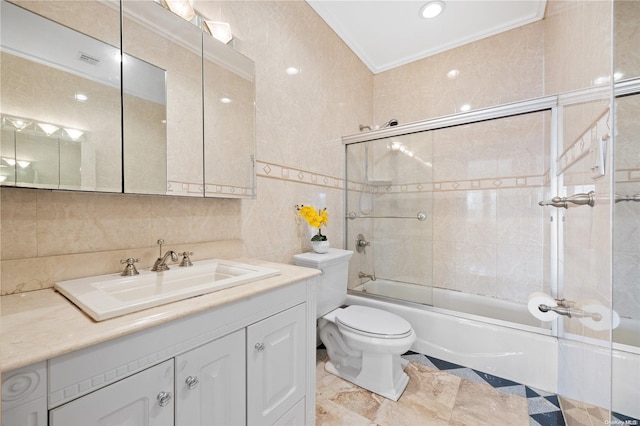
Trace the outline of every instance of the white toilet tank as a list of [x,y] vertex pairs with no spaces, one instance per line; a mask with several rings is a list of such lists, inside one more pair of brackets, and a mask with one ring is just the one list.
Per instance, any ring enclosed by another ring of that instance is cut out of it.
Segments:
[[312,252],[294,255],[294,265],[318,269],[323,272],[318,279],[318,284],[316,288],[317,308],[317,316],[318,318],[335,309],[343,305],[346,299],[347,293],[348,272],[349,260],[353,254],[352,251],[330,248],[328,253],[320,254]]

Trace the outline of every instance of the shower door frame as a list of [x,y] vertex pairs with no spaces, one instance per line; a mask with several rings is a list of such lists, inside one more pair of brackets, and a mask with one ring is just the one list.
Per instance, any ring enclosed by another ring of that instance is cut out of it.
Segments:
[[[561,153],[559,149],[562,145],[564,107],[600,100],[610,100],[609,112],[615,121],[615,98],[640,93],[640,78],[632,79],[568,93],[544,97],[473,111],[416,122],[385,129],[343,137],[345,148],[345,172],[347,169],[347,157],[346,152],[348,145],[367,142],[415,133],[512,116],[549,110],[551,114],[549,142],[549,181],[546,187],[553,195],[567,196],[559,193],[565,189],[562,173],[558,174],[559,169],[558,160]],[[563,227],[560,209],[551,209],[548,213],[553,223],[549,225],[550,249],[549,283],[552,297],[563,296],[563,268],[564,254]],[[610,176],[609,194],[600,194],[609,196],[609,208],[613,211],[615,180],[615,165],[613,155],[616,131],[612,131],[607,160],[608,172]],[[550,335],[559,339],[573,338],[565,335],[562,320],[554,321]],[[613,236],[611,223],[609,223],[610,233],[609,248],[609,265],[612,265]],[[608,341],[601,341],[603,349],[609,348],[609,356],[611,360],[612,332]],[[347,245],[348,222],[349,218],[345,211],[344,241]],[[613,271],[609,271],[610,291],[613,292]],[[345,185],[344,202],[348,207],[348,185]],[[414,305],[410,302],[398,300],[399,304]],[[562,369],[562,361],[559,360],[558,368]],[[358,294],[364,297],[372,297],[366,294]],[[424,310],[429,308],[421,305]],[[611,402],[607,408],[611,409]]]

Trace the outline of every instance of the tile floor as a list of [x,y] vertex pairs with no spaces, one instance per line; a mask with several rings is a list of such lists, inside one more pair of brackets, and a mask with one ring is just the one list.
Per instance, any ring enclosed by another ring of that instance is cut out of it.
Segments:
[[326,372],[323,368],[327,358],[325,349],[318,349],[316,375],[317,381],[316,422],[318,426],[350,425],[410,426],[449,425],[500,426],[504,425],[541,426],[623,424],[640,424],[631,419],[615,414],[611,420],[605,421],[608,411],[595,407],[591,407],[504,379],[431,357],[410,352],[403,356],[411,362],[405,370],[410,378],[409,385],[398,402],[394,402],[365,390]]

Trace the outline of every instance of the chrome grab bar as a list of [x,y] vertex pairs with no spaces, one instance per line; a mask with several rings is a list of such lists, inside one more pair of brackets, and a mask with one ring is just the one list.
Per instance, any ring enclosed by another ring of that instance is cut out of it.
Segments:
[[595,321],[599,321],[602,319],[602,315],[599,313],[589,313],[584,311],[580,309],[573,309],[570,305],[566,304],[560,304],[555,307],[544,304],[540,304],[538,308],[541,312],[545,312],[552,311],[560,315],[566,316],[570,318],[579,318],[590,317]]
[[580,193],[567,197],[554,197],[550,200],[544,201],[540,201],[538,204],[541,206],[551,206],[559,208],[568,208],[569,203],[577,205],[588,205],[592,207],[595,205],[595,191],[591,191],[588,193]]
[[423,211],[418,212],[416,216],[358,216],[356,212],[352,211],[345,217],[348,219],[352,220],[360,218],[386,219],[416,219],[420,221],[425,221],[427,218],[427,214]]

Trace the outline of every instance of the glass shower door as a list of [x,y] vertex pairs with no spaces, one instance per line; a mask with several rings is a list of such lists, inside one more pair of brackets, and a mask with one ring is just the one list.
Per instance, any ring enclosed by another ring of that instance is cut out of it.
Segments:
[[350,264],[350,288],[371,294],[425,304],[431,304],[432,266],[432,219],[433,172],[432,167],[432,132],[423,132],[369,141],[347,146],[347,181],[349,186],[346,203],[347,219],[346,234],[347,248],[354,251],[354,257]]
[[611,132],[612,114],[609,108],[610,100],[605,91],[601,99],[557,107],[558,139],[551,171],[556,199],[545,201],[552,225],[552,233],[557,232],[557,245],[556,282],[558,310],[557,325],[558,347],[558,393],[567,422],[603,422],[609,418],[611,387],[611,240]]

